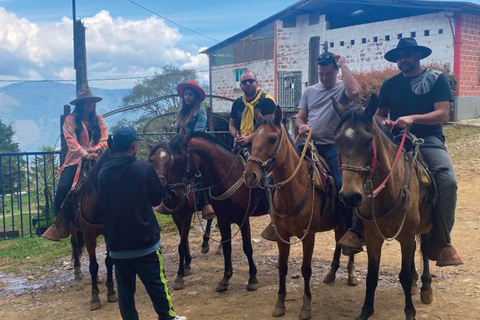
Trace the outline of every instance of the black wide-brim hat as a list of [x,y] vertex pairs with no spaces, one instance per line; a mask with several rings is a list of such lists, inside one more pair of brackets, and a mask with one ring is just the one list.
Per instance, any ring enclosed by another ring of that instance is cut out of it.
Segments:
[[433,51],[429,48],[424,46],[419,46],[414,38],[401,38],[395,48],[387,52],[384,56],[386,60],[391,62],[396,63],[398,59],[398,52],[404,50],[409,49],[413,49],[420,52],[422,56],[421,59],[423,59],[429,56],[432,52]]
[[102,100],[102,98],[100,97],[94,96],[89,88],[84,88],[77,91],[77,98],[71,101],[70,104],[72,105],[76,105],[81,102],[86,101],[90,101],[94,103],[96,103]]

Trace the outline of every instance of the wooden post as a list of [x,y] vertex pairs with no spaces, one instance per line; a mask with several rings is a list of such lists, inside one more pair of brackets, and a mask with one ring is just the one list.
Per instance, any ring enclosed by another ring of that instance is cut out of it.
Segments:
[[83,24],[79,19],[74,22],[74,67],[76,71],[76,86],[77,92],[83,88],[88,88],[87,71],[86,47],[85,32],[85,28]]

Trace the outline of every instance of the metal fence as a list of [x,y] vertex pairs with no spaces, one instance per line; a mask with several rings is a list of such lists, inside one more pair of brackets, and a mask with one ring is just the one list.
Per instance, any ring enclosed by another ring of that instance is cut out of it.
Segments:
[[56,186],[58,182],[58,175],[60,152],[26,152],[22,153],[0,153],[0,203],[1,207],[0,218],[0,240],[21,237],[30,237],[42,234],[46,227],[52,222],[53,216],[53,200],[55,196]]

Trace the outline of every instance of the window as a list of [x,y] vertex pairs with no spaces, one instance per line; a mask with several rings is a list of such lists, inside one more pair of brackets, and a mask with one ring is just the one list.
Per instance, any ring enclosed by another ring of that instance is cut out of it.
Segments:
[[216,66],[234,63],[233,62],[233,49],[232,45],[229,45],[225,47],[220,49],[212,55],[212,66]]
[[282,24],[283,28],[292,28],[296,27],[296,16],[294,15],[287,17],[283,19]]
[[424,36],[429,36],[430,34],[430,30],[424,30]]
[[438,34],[443,34],[443,29],[439,29],[438,32]]
[[345,42],[344,41],[340,41],[340,46],[344,46]]
[[416,32],[411,32],[411,34],[410,34],[412,38],[416,37]]
[[246,70],[247,69],[236,69],[235,72],[235,76],[234,91],[238,91],[241,90],[240,85],[240,81],[241,77]]
[[351,45],[355,45],[355,40],[351,40],[350,43]]
[[309,25],[314,25],[319,24],[320,19],[320,15],[318,14],[309,14]]
[[363,44],[367,43],[367,39],[366,38],[362,38],[362,44]]
[[373,37],[373,42],[378,42],[378,37],[376,36],[377,37]]
[[331,41],[329,45],[331,49],[332,48],[334,47],[334,43],[332,42]]
[[400,33],[398,34],[397,35],[397,39],[400,39],[404,36],[402,35],[404,34]]
[[390,41],[390,35],[385,35],[385,41]]

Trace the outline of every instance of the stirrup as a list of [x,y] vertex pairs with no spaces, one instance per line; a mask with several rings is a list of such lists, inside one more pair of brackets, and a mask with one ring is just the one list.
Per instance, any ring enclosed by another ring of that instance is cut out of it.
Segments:
[[41,235],[41,236],[46,239],[53,241],[60,241],[61,237],[60,233],[57,228],[55,224],[51,226]]
[[360,239],[358,235],[358,234],[351,230],[348,230],[342,237],[337,244],[343,247],[343,248],[351,250],[351,252],[345,252],[344,250],[344,255],[350,255],[346,253],[355,253],[362,252],[363,250]]
[[263,230],[261,234],[262,238],[263,238],[269,241],[273,241],[276,242],[277,237],[274,225],[271,223],[270,222],[264,230]]
[[204,206],[201,212],[202,212],[202,217],[205,221],[206,220],[212,219],[216,217],[216,215],[211,205],[209,204],[208,204]]

